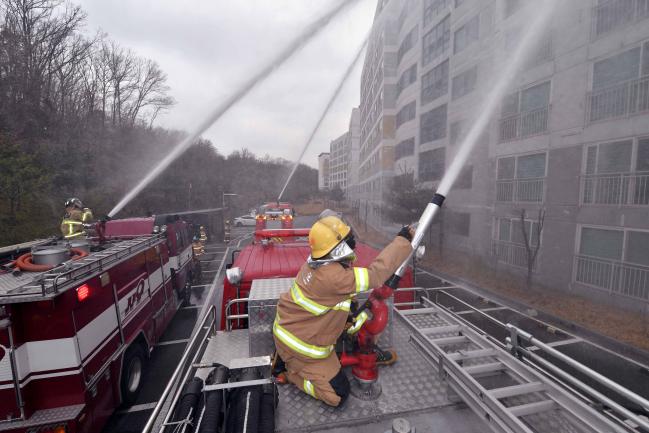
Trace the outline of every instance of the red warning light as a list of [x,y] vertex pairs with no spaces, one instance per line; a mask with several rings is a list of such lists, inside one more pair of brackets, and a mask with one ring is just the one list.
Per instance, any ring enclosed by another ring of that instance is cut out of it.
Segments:
[[81,302],[88,298],[90,294],[90,289],[88,285],[87,284],[83,284],[83,285],[79,287],[76,289],[77,293],[77,297],[80,302]]

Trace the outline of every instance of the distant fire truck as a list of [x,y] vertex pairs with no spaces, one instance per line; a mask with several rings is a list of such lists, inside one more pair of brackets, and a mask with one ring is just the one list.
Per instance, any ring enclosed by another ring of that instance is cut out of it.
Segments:
[[268,222],[276,221],[280,222],[282,229],[289,229],[293,228],[293,222],[295,215],[295,209],[290,203],[284,202],[270,202],[263,205],[257,210],[256,221],[256,230],[262,230],[268,228],[277,228],[275,227],[268,227]]
[[114,220],[97,224],[97,238],[69,243],[54,240],[36,241],[0,249],[0,365],[0,432],[32,433],[99,432],[114,409],[123,403],[133,403],[138,393],[150,353],[181,303],[194,272],[194,260],[188,226],[184,221],[151,217]]
[[[308,241],[309,229],[269,229],[255,231],[255,240],[240,251],[235,251],[232,256],[232,262],[228,264],[224,286],[220,329],[232,329],[245,328],[248,322],[239,316],[247,314],[247,301],[253,280],[280,278],[292,278],[296,276],[300,268],[305,262],[310,252]],[[355,251],[357,258],[354,266],[367,267],[375,259],[379,251],[365,244],[358,242]],[[394,302],[411,302],[413,297],[412,292],[396,292]],[[413,287],[413,273],[409,269],[401,282],[400,287]]]

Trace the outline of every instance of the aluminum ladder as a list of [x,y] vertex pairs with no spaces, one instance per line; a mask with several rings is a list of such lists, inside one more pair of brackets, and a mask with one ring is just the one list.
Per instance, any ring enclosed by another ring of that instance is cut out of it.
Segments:
[[516,433],[557,433],[570,432],[617,433],[633,431],[630,427],[620,425],[596,410],[552,379],[519,360],[500,346],[490,337],[478,331],[423,296],[423,308],[407,310],[394,310],[396,315],[402,319],[411,332],[411,341],[428,357],[434,361],[438,372],[448,385],[465,403],[486,420],[495,432]]

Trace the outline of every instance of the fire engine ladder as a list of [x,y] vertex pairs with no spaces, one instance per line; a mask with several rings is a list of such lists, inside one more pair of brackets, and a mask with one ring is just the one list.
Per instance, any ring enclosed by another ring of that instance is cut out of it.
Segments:
[[151,235],[122,241],[104,251],[93,253],[79,260],[70,261],[47,272],[41,275],[33,284],[25,286],[21,291],[36,290],[41,291],[43,295],[56,293],[63,288],[76,282],[87,279],[91,276],[102,272],[114,264],[141,252],[164,241],[164,237],[157,235]]
[[426,298],[422,298],[425,308],[406,310],[395,310],[411,331],[411,340],[421,351],[435,362],[439,375],[460,398],[479,415],[485,418],[494,431],[509,433],[581,432],[614,433],[630,431],[580,400],[565,387],[521,361],[500,346],[490,337],[477,331],[457,317],[441,308]]

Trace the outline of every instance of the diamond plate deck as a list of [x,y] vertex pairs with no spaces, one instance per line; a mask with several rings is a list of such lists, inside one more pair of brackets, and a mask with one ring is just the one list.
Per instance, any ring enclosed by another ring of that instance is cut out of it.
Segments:
[[81,412],[85,408],[85,404],[80,404],[50,409],[40,410],[33,413],[31,417],[24,421],[15,421],[4,423],[0,423],[0,431],[7,431],[15,429],[24,429],[35,426],[46,424],[63,422],[68,420],[75,419]]
[[[338,427],[345,431],[354,427],[405,416],[416,413],[424,413],[444,424],[450,415],[440,408],[451,406],[463,412],[463,418],[466,422],[461,431],[465,433],[483,433],[489,428],[472,412],[461,405],[459,406],[447,398],[447,387],[427,360],[408,342],[409,334],[405,326],[400,323],[401,319],[395,316],[393,328],[395,347],[399,355],[399,361],[393,366],[380,368],[380,381],[383,391],[377,401],[361,401],[351,396],[343,408],[332,408],[310,397],[292,385],[279,386],[280,398],[276,421],[276,432],[294,432],[327,430]],[[248,330],[237,330],[228,332],[220,332],[211,339],[201,362],[219,362],[227,365],[231,359],[248,356]],[[205,369],[201,374],[206,375],[209,370]]]

